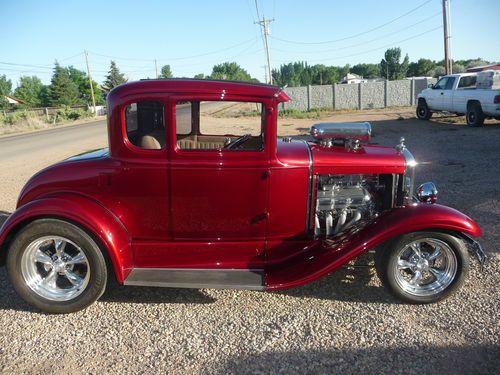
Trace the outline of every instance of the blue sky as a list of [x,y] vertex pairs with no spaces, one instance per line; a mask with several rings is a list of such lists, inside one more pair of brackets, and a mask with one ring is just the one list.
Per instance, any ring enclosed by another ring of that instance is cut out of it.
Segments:
[[[99,82],[103,81],[113,57],[120,68],[131,80],[155,76],[155,58],[158,65],[170,64],[175,76],[191,77],[198,73],[210,74],[213,65],[227,61],[236,61],[254,77],[264,81],[265,56],[259,26],[254,24],[257,19],[255,0],[163,1],[111,1],[0,0],[0,14],[2,14],[0,46],[0,73],[8,76],[15,86],[20,75],[38,75],[45,83],[49,83],[55,58],[63,65],[70,65],[85,70],[83,50],[87,48],[94,78]],[[414,61],[422,57],[438,60],[443,59],[441,0],[359,0],[355,1],[317,0],[258,0],[260,17],[272,18],[270,42],[272,66],[295,61],[306,61],[312,64],[341,65],[363,63],[379,63],[386,48],[398,47]],[[500,0],[451,0],[451,50],[453,59],[482,58],[493,61],[500,61],[500,20]]]

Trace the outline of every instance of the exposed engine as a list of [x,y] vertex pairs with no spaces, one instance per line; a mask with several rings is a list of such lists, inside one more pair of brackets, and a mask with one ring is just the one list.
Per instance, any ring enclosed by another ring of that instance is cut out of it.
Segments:
[[354,175],[319,175],[316,205],[315,228],[315,235],[324,236],[333,236],[343,231],[364,219],[370,219],[383,210],[385,205],[391,205],[390,198],[386,193],[387,176],[383,175],[363,175],[358,174]]

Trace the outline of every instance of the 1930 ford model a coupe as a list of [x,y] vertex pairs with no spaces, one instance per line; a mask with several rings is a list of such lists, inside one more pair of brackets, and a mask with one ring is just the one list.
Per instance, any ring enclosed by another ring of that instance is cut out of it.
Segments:
[[1,254],[6,257],[9,276],[18,294],[37,308],[49,312],[72,312],[86,307],[101,296],[109,279],[114,277],[120,284],[133,285],[201,288],[205,287],[274,290],[300,286],[328,274],[368,250],[376,248],[376,271],[383,282],[397,297],[412,303],[429,303],[445,298],[462,284],[469,266],[468,246],[482,259],[484,254],[472,236],[480,236],[481,230],[473,220],[453,209],[435,204],[437,191],[431,182],[418,188],[413,199],[415,159],[402,142],[396,149],[368,144],[371,128],[368,123],[316,124],[311,129],[312,141],[277,139],[277,107],[290,99],[279,87],[265,85],[203,80],[156,80],[130,83],[115,88],[108,96],[108,114],[109,148],[75,156],[39,172],[26,184],[19,197],[17,209],[4,224],[0,232]]

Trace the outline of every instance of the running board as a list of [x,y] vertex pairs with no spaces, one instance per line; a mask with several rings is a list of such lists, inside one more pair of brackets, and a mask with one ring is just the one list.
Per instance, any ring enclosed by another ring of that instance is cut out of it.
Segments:
[[175,268],[134,268],[125,280],[123,285],[162,287],[187,288],[239,289],[256,290],[264,290],[264,271],[261,269],[248,270],[232,269],[201,269]]

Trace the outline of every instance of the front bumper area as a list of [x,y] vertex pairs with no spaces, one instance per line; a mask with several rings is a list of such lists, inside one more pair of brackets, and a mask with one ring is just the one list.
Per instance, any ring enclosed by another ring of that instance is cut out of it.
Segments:
[[488,257],[485,252],[480,243],[470,236],[464,233],[463,232],[464,237],[467,242],[467,246],[469,251],[478,261],[479,262],[481,271],[483,271],[485,265],[487,261]]

